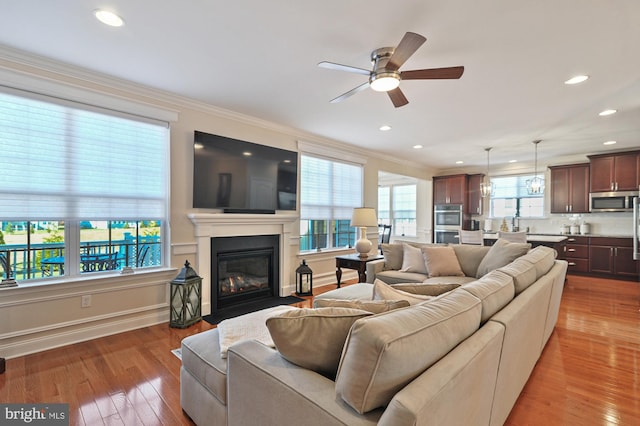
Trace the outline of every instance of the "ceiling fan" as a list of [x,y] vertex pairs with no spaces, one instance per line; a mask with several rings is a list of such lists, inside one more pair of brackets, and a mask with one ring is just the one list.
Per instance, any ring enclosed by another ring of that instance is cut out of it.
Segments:
[[372,71],[364,69],[325,61],[318,63],[319,67],[350,72],[368,76],[368,81],[329,101],[333,103],[340,102],[357,93],[369,87],[376,91],[387,92],[393,104],[397,108],[409,103],[399,86],[401,80],[448,79],[459,79],[464,71],[464,66],[403,71],[399,71],[400,67],[409,59],[426,40],[424,36],[411,32],[407,32],[399,43],[397,47],[385,47],[374,50],[371,54],[371,59],[373,66]]

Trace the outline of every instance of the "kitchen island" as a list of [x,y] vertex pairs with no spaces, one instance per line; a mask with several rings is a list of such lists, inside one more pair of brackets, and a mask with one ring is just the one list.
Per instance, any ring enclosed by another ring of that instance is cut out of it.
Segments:
[[[566,235],[551,235],[531,234],[527,234],[527,242],[531,243],[532,247],[535,247],[541,245],[547,246],[553,248],[557,251],[557,259],[565,259],[566,247],[568,236]],[[484,244],[488,246],[493,245],[498,238],[498,233],[483,233]]]

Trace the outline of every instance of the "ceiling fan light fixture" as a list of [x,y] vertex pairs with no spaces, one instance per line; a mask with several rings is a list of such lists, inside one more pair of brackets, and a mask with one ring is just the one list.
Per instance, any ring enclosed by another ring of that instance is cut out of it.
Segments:
[[387,92],[397,88],[400,83],[400,75],[396,72],[388,72],[383,72],[375,73],[370,76],[370,86],[374,91],[383,92]]

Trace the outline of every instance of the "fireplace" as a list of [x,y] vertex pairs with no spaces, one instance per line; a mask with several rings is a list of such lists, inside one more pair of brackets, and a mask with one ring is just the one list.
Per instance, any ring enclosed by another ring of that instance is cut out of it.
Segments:
[[279,235],[257,235],[251,236],[217,237],[211,238],[211,310],[214,312],[265,298],[269,298],[278,295],[279,271]]

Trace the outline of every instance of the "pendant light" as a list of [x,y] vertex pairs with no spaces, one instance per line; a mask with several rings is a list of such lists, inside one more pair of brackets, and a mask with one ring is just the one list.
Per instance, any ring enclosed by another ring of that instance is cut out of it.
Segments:
[[542,140],[536,140],[532,142],[535,146],[534,169],[534,178],[526,180],[526,187],[528,195],[539,195],[544,193],[545,185],[544,178],[539,178],[537,172],[537,151],[538,145]]
[[494,185],[490,179],[490,156],[489,158],[491,147],[484,149],[487,153],[487,171],[485,176],[483,180],[480,185],[480,192],[482,197],[489,197],[493,194],[494,190]]

